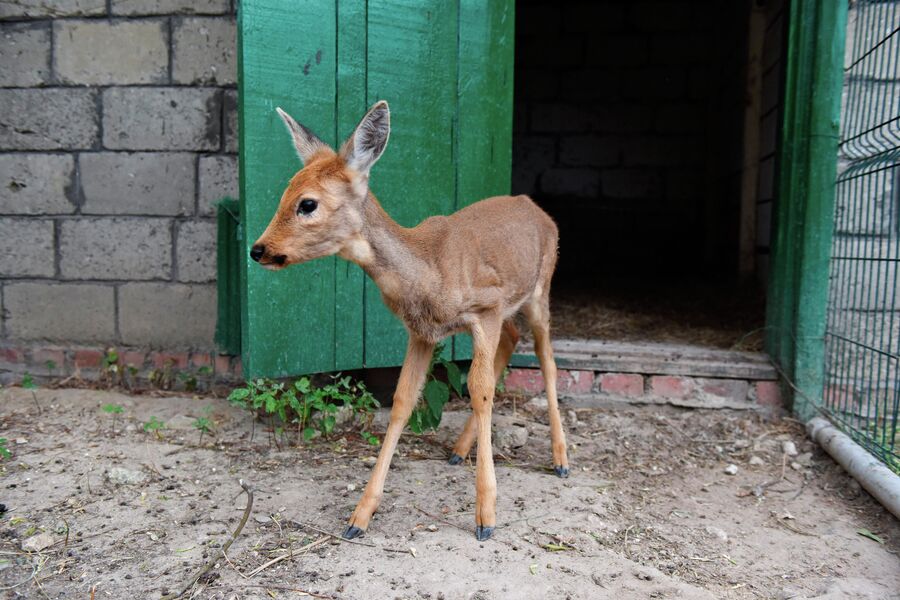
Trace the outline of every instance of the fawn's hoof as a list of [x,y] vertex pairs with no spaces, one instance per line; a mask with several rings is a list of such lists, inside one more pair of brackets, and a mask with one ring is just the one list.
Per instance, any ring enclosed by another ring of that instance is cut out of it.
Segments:
[[350,540],[359,537],[365,533],[366,531],[350,524],[345,531],[342,536],[345,539]]
[[554,471],[558,477],[563,478],[568,478],[570,472],[568,466],[559,465],[554,466]]
[[448,461],[448,464],[453,465],[458,465],[462,463],[464,459],[460,455],[453,453],[455,454],[452,454]]
[[477,526],[475,534],[478,541],[486,541],[493,535],[494,527],[481,526]]

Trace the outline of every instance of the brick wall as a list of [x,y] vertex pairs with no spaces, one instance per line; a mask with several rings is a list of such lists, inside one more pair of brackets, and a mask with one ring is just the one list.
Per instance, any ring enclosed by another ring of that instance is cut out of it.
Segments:
[[173,349],[211,349],[215,320],[215,231],[213,202],[226,195],[237,195],[236,36],[233,0],[26,0],[0,3],[0,225],[0,302],[2,306],[2,339],[8,344],[31,342],[78,346],[124,345]]
[[[597,0],[593,2],[554,2],[550,0],[527,0],[517,3],[515,124],[514,131],[513,192],[530,194],[556,218],[562,231],[558,281],[610,274],[673,275],[728,275],[736,273],[742,146],[744,66],[749,2],[625,0]],[[773,23],[767,43],[766,131],[774,134],[779,70],[773,64],[781,57],[776,19],[781,10],[779,2],[770,2]],[[767,246],[772,187],[770,178],[760,210],[761,247]],[[773,174],[775,137],[769,136],[764,174],[767,178]]]

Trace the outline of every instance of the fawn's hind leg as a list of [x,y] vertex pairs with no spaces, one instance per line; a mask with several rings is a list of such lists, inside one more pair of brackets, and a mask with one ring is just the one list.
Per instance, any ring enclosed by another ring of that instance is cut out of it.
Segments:
[[[502,377],[504,370],[508,365],[519,338],[518,332],[512,319],[508,319],[503,324],[501,335],[494,361],[494,372],[497,382]],[[461,464],[470,451],[476,436],[476,421],[474,411],[469,417],[454,447],[453,453],[448,462],[452,465]]]
[[547,396],[554,470],[559,477],[568,477],[569,473],[565,435],[562,425],[558,406],[557,389],[557,369],[553,354],[550,335],[549,289],[545,289],[523,307],[523,311],[532,328],[534,339],[535,352],[539,359]]

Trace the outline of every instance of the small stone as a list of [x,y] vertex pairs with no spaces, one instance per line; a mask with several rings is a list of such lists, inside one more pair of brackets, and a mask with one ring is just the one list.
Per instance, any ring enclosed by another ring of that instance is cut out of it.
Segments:
[[791,461],[790,465],[793,470],[798,471],[802,470],[804,467],[800,463],[796,461]]
[[510,425],[510,426],[498,428],[495,433],[493,439],[494,444],[499,447],[509,449],[519,448],[525,446],[528,440],[529,434],[526,427],[517,425]]
[[571,425],[576,425],[578,422],[578,417],[576,411],[572,409],[568,409],[566,412],[566,416],[567,422]]
[[363,457],[362,461],[365,465],[370,467],[374,467],[377,461],[377,458],[373,456],[369,456],[364,458]]
[[810,465],[812,461],[812,452],[806,452],[797,456],[796,462],[800,464],[805,467]]
[[264,524],[270,522],[271,518],[269,516],[263,515],[254,515],[254,520],[258,523]]
[[23,551],[30,552],[38,552],[52,546],[54,542],[53,538],[48,532],[42,532],[26,539],[22,544]]
[[733,444],[734,448],[738,449],[742,449],[747,448],[751,445],[749,440],[741,439],[743,440],[736,440]]
[[538,409],[548,409],[548,402],[546,397],[542,397],[538,396],[533,398],[527,402],[527,406],[531,408]]
[[711,526],[706,526],[705,530],[708,534],[724,542],[728,540],[728,536],[726,532],[719,528]]
[[795,456],[799,453],[793,441],[786,441],[782,443],[782,452],[788,456]]
[[733,464],[730,464],[725,467],[724,472],[726,474],[732,476],[736,475],[738,473],[738,469],[737,465]]
[[430,524],[426,526],[426,530],[430,532],[434,532],[438,531],[438,527],[437,526],[433,524]]
[[140,471],[132,470],[121,467],[112,467],[106,475],[107,479],[111,482],[120,485],[137,485],[145,483],[148,478],[146,474]]
[[351,492],[355,491],[356,489],[356,485],[352,483],[351,483],[347,485],[347,490]]
[[765,464],[765,462],[761,457],[754,455],[749,459],[748,463],[752,466],[761,466]]

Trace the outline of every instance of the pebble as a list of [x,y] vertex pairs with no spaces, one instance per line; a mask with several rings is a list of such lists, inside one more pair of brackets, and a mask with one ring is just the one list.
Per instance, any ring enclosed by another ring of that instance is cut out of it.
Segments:
[[374,467],[378,459],[374,456],[369,456],[364,458],[363,457],[362,461],[365,465],[370,467]]
[[534,397],[526,403],[530,408],[540,409],[547,409],[548,403],[546,397]]
[[717,538],[723,542],[728,540],[728,536],[726,532],[719,528],[711,526],[706,526],[705,531],[710,535]]
[[737,474],[738,473],[738,469],[737,465],[733,464],[729,464],[729,465],[725,467],[724,472],[725,474],[733,476]]
[[753,466],[761,466],[765,464],[764,460],[758,456],[753,455],[749,460],[749,464]]
[[53,545],[54,541],[52,536],[46,532],[41,532],[26,539],[22,544],[22,550],[28,552],[37,552],[45,549]]
[[110,482],[121,485],[138,485],[146,482],[148,478],[146,474],[140,471],[132,470],[121,467],[113,467],[107,472],[106,477]]
[[793,441],[786,441],[782,443],[782,449],[783,453],[789,456],[795,456],[799,453]]
[[351,483],[347,485],[347,490],[351,492],[355,491],[356,489],[356,485],[352,483]]
[[802,470],[804,467],[800,463],[796,461],[791,461],[790,465],[793,470],[798,471]]
[[809,466],[812,461],[812,452],[806,452],[797,456],[796,461],[800,464],[804,466]]
[[529,433],[525,426],[511,425],[509,426],[497,428],[494,434],[493,441],[498,447],[509,449],[524,447],[528,441]]

